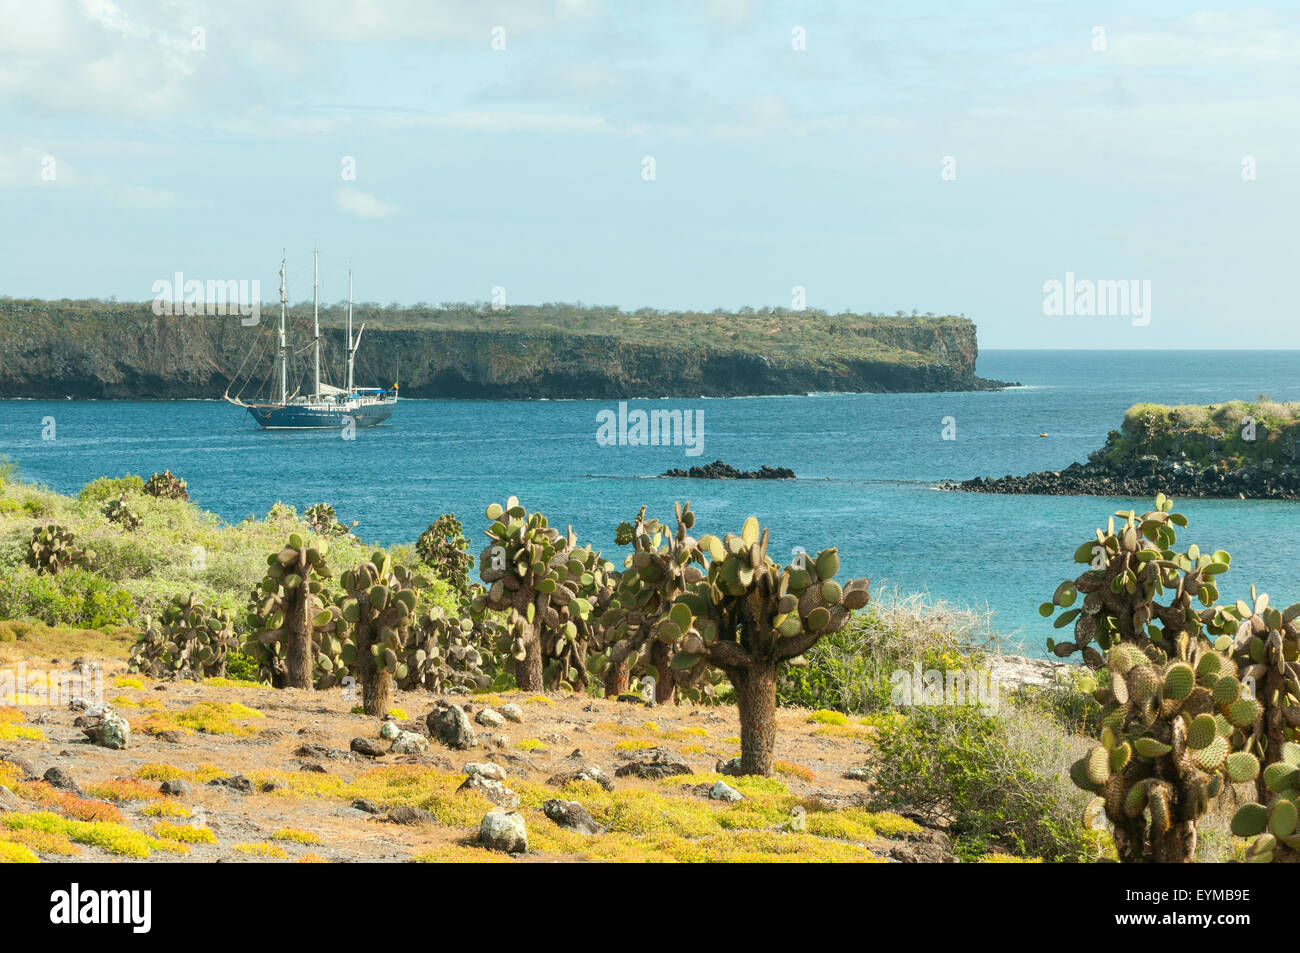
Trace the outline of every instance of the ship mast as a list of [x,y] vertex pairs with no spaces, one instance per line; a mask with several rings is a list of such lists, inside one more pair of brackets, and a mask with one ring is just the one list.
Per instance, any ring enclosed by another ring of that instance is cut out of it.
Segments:
[[314,248],[314,383],[313,398],[319,398],[320,394],[320,337],[319,314],[319,281],[318,248]]
[[287,401],[287,352],[286,329],[286,306],[287,302],[286,283],[286,263],[283,257],[280,272],[281,281],[280,286],[280,300],[281,308],[279,328],[279,349],[278,358],[280,374],[280,402],[283,406]]
[[352,336],[353,288],[352,266],[349,262],[349,282],[347,322],[347,378],[346,385],[348,394],[352,395],[354,384],[353,377],[355,348]]

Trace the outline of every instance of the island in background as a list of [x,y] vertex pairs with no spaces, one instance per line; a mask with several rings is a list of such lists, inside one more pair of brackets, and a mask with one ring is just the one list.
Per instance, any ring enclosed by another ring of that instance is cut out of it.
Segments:
[[[917,392],[992,390],[1011,385],[978,377],[976,326],[964,317],[885,316],[776,309],[700,312],[668,312],[552,304],[494,309],[485,305],[402,306],[365,304],[355,307],[355,320],[366,324],[367,347],[358,354],[356,379],[388,383],[399,375],[404,397],[493,399],[759,396],[827,392]],[[0,298],[0,398],[188,399],[221,397],[252,347],[266,340],[278,323],[278,308],[265,305],[257,326],[242,326],[239,315],[155,315],[152,303]],[[345,360],[345,305],[321,307],[323,363],[336,368]],[[300,345],[310,339],[310,304],[291,307],[291,336]]]
[[1170,406],[1140,403],[1127,410],[1120,431],[1110,431],[1102,448],[1090,454],[1087,463],[1074,463],[1062,470],[993,479],[985,477],[941,484],[942,489],[1011,494],[1122,496],[1151,496],[1161,492],[1178,497],[1300,500],[1300,403],[1278,403],[1261,396],[1257,402],[1231,401],[1223,404]]

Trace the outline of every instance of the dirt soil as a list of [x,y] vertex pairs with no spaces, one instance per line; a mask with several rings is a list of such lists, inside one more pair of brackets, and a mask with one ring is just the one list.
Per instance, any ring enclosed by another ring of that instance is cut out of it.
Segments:
[[[738,755],[738,720],[734,707],[652,706],[557,693],[437,696],[427,692],[394,692],[393,707],[406,716],[397,726],[427,735],[425,719],[439,701],[465,706],[472,721],[481,708],[517,704],[524,721],[491,728],[474,723],[478,746],[454,751],[432,736],[427,754],[366,757],[350,750],[353,739],[379,740],[380,719],[350,712],[360,699],[337,690],[315,692],[182,681],[155,681],[127,674],[122,662],[104,662],[104,696],[132,725],[131,745],[122,751],[89,742],[70,706],[19,704],[8,708],[11,733],[0,745],[20,808],[61,811],[35,796],[50,789],[34,780],[53,768],[64,769],[89,798],[110,800],[127,826],[149,834],[163,802],[187,810],[191,818],[163,818],[176,825],[207,826],[216,843],[191,843],[187,854],[154,849],[147,858],[127,858],[81,841],[75,857],[38,852],[42,861],[142,860],[146,862],[283,860],[378,861],[505,859],[508,855],[477,849],[478,821],[493,806],[479,793],[458,791],[465,763],[493,761],[507,771],[506,787],[520,793],[532,849],[511,860],[684,859],[680,843],[675,856],[661,856],[656,850],[604,857],[586,848],[586,836],[561,829],[539,809],[544,798],[582,799],[584,789],[591,795],[597,820],[648,845],[657,834],[714,844],[709,827],[720,812],[763,807],[751,823],[728,826],[762,833],[753,849],[793,855],[781,859],[947,860],[946,838],[885,814],[898,824],[881,833],[863,828],[864,781],[844,778],[845,771],[865,763],[873,729],[857,722],[827,726],[798,708],[778,712],[777,778],[789,792],[730,805],[708,797],[718,761]],[[615,799],[641,789],[645,796],[617,806],[589,780],[565,787],[549,779],[584,765],[598,765],[614,783]],[[623,765],[656,758],[688,766],[699,778],[648,779],[615,773]],[[822,821],[813,834],[785,833],[792,804],[804,805]],[[141,801],[94,786],[133,777],[148,791]],[[430,810],[421,823],[396,823],[386,809],[401,804]],[[196,703],[218,703],[215,721],[184,724]],[[187,779],[189,791],[173,797],[156,793],[169,774]],[[10,799],[8,813],[0,801],[0,825],[22,813]],[[354,807],[358,789],[375,792],[370,806]],[[248,777],[251,792],[221,781],[222,777]],[[286,829],[308,832],[303,843],[276,834]],[[845,812],[842,832],[825,812]],[[15,764],[32,774],[15,778]],[[753,859],[723,853],[717,859]],[[255,710],[226,709],[231,702]]]

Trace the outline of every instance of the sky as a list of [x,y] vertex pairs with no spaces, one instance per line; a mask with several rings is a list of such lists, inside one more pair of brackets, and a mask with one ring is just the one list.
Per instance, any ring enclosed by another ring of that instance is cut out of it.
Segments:
[[[408,304],[492,300],[705,310],[746,306],[967,315],[978,324],[981,348],[1300,348],[1294,286],[1300,167],[1300,8],[1269,6],[1023,2],[946,3],[572,0],[229,0],[219,3],[0,0],[0,296],[150,300],[160,279],[260,279],[263,301],[276,298],[280,257],[287,254],[290,299],[310,298],[312,245],[320,245],[322,299],[344,299],[351,261],[359,301]],[[1094,282],[1123,282],[1131,297],[1078,298]],[[1055,281],[1078,308],[1048,304]]]

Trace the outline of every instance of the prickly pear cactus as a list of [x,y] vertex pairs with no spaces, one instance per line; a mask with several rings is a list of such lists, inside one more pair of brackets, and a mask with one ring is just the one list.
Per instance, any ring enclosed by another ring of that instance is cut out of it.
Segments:
[[[681,640],[668,614],[673,602],[706,577],[707,559],[697,540],[688,534],[696,518],[688,502],[675,504],[676,529],[671,529],[657,520],[646,518],[646,507],[642,506],[632,523],[621,523],[616,531],[615,543],[634,546],[600,619],[608,649],[603,655],[593,658],[593,666],[605,673],[607,696],[626,691],[631,677],[649,677],[654,680],[656,701],[662,703],[674,698],[679,680],[683,685],[683,694],[699,693],[701,689],[688,687],[688,673],[674,668],[673,661]],[[699,648],[690,640],[690,648]]]
[[474,559],[468,552],[469,541],[464,535],[462,525],[453,514],[442,514],[421,533],[416,543],[416,551],[421,561],[460,594],[466,595],[470,592],[468,574],[474,563]]
[[131,651],[129,668],[155,678],[194,678],[218,677],[226,675],[226,661],[228,653],[238,648],[239,642],[235,634],[233,618],[227,610],[206,607],[192,592],[188,597],[176,596],[163,610],[157,620],[146,619],[145,627]]
[[1114,827],[1116,849],[1122,862],[1188,862],[1195,858],[1197,823],[1227,783],[1254,781],[1261,768],[1255,755],[1245,750],[1263,711],[1259,702],[1245,695],[1233,661],[1202,637],[1179,634],[1169,652],[1151,645],[1146,651],[1131,643],[1121,643],[1110,650],[1093,696],[1102,704],[1102,741],[1070,768],[1075,785],[1098,795],[1085,819],[1086,824],[1101,809]]
[[94,552],[77,545],[75,535],[64,527],[55,524],[33,527],[26,553],[26,562],[40,574],[56,574],[73,566],[88,568],[94,557]]
[[168,499],[189,500],[186,481],[173,475],[169,469],[161,473],[155,473],[144,483],[143,492],[157,498]]
[[1260,863],[1281,862],[1292,863],[1300,861],[1300,834],[1297,807],[1300,802],[1300,745],[1285,741],[1278,752],[1278,760],[1264,769],[1260,778],[1263,790],[1260,801],[1244,804],[1235,813],[1230,826],[1233,835],[1253,839],[1246,851],[1246,861]]
[[501,633],[484,621],[449,613],[439,605],[422,615],[411,629],[412,637],[408,640],[406,652],[407,676],[398,681],[399,688],[409,690],[420,687],[439,693],[505,688],[499,657],[487,646]]
[[[329,604],[323,593],[323,581],[333,577],[326,560],[327,546],[324,540],[309,548],[299,533],[292,533],[283,549],[268,556],[268,568],[262,584],[252,592],[248,623],[252,631],[243,651],[258,662],[260,678],[278,687],[323,688],[335,683],[346,666],[341,666],[340,609]],[[337,643],[338,653],[327,651]]]
[[304,513],[304,520],[312,531],[319,535],[333,537],[352,537],[351,529],[357,525],[355,520],[350,527],[343,524],[337,520],[335,510],[330,504],[322,502],[307,507]]
[[578,547],[572,530],[566,536],[551,528],[541,513],[530,514],[511,496],[504,507],[494,503],[487,508],[489,543],[480,554],[479,575],[488,588],[470,603],[474,614],[489,609],[509,612],[508,653],[515,663],[517,685],[525,691],[541,691],[549,674],[553,685],[580,689],[586,686],[587,673],[585,663],[587,622],[593,618],[595,593],[604,586],[612,566],[592,550]]
[[369,560],[344,573],[341,578],[343,593],[337,602],[348,633],[348,643],[344,648],[344,660],[354,662],[362,688],[364,710],[368,714],[383,717],[391,708],[392,680],[403,681],[409,676],[407,656],[408,629],[414,621],[419,591],[428,587],[428,580],[393,562],[387,554],[376,551]]
[[126,495],[109,500],[105,506],[103,512],[108,521],[121,526],[128,532],[136,529],[142,524],[142,519],[138,513],[127,504]]
[[[1086,665],[1097,670],[1104,664],[1103,651],[1123,641],[1143,647],[1184,632],[1199,633],[1201,620],[1192,606],[1193,599],[1209,607],[1219,598],[1216,576],[1228,569],[1228,553],[1203,554],[1193,545],[1184,553],[1175,552],[1176,530],[1188,523],[1183,515],[1172,511],[1173,502],[1162,494],[1156,498],[1156,509],[1140,516],[1132,511],[1120,511],[1108,520],[1107,530],[1096,530],[1096,539],[1086,542],[1075,551],[1075,561],[1090,567],[1074,580],[1060,583],[1051,601],[1040,605],[1040,614],[1049,618],[1059,608],[1064,610],[1053,623],[1057,629],[1073,624],[1072,641],[1048,641],[1048,649],[1061,659],[1080,651]],[[1080,595],[1084,596],[1080,607],[1071,608]],[[1117,528],[1115,517],[1124,519]]]
[[674,645],[673,667],[691,678],[700,667],[713,666],[725,672],[736,692],[741,724],[741,774],[771,774],[775,739],[776,670],[781,662],[796,661],[821,638],[839,630],[855,611],[869,602],[868,579],[853,579],[843,585],[833,580],[839,569],[837,549],[824,549],[814,558],[801,554],[793,564],[782,568],[767,556],[769,534],[750,516],[739,535],[701,536],[698,544],[709,560],[706,579],[689,585],[655,627],[655,638]]
[[[1216,644],[1226,646],[1236,662],[1238,673],[1248,692],[1263,705],[1264,714],[1247,748],[1255,753],[1266,767],[1280,760],[1286,744],[1297,740],[1297,728],[1300,724],[1300,632],[1300,603],[1281,610],[1269,606],[1269,594],[1257,593],[1252,585],[1249,602],[1244,600],[1201,612],[1201,621],[1208,631],[1220,634]],[[1262,775],[1257,781],[1257,795],[1262,801],[1269,797],[1265,779]]]

